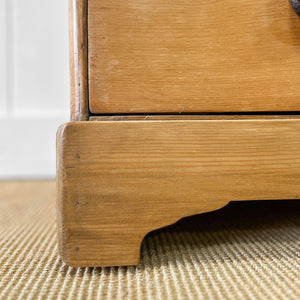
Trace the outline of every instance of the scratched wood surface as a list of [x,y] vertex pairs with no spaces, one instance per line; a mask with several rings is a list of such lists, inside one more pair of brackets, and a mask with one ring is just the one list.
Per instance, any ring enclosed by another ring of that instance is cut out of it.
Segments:
[[109,115],[93,116],[89,117],[89,121],[140,121],[142,120],[147,121],[158,120],[156,121],[162,120],[160,121],[169,120],[177,121],[184,120],[247,120],[245,119],[254,120],[279,119],[299,119],[300,115],[293,114],[269,115],[254,115],[250,114],[246,115],[240,114],[230,114],[226,115],[220,114],[191,115],[188,114],[184,115],[149,115]]
[[89,115],[88,102],[88,54],[87,56],[88,49],[88,45],[87,41],[88,39],[87,16],[87,0],[69,0],[69,17],[70,57],[70,77],[71,95],[70,117],[72,121],[83,121],[88,120]]
[[173,223],[183,217],[217,209],[234,200],[295,199],[300,198],[300,119],[295,119],[246,120],[197,120],[73,122],[62,126],[58,132],[57,165],[59,249],[64,261],[73,266],[101,266],[138,264],[141,241],[148,232]]
[[151,1],[89,0],[89,82],[90,108],[93,113],[206,112],[275,111],[300,111],[300,91],[297,87],[300,83],[300,19],[293,10],[288,0],[275,2],[264,0],[226,0],[221,4],[216,1],[178,0],[171,1],[159,0]]

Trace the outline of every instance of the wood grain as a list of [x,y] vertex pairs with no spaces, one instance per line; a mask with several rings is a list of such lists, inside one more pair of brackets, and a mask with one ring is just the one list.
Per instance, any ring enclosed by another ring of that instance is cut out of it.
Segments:
[[71,95],[71,121],[81,121],[88,120],[89,115],[88,102],[88,61],[87,63],[88,55],[88,44],[87,42],[88,38],[87,17],[87,0],[69,0],[69,12],[70,34],[70,73]]
[[113,115],[91,116],[88,121],[137,121],[135,120],[141,121],[141,120],[145,121],[160,120],[160,121],[169,120],[177,121],[184,120],[244,120],[248,119],[250,120],[283,119],[299,119],[300,115],[293,114],[293,115],[288,114],[286,115],[253,115],[251,114],[247,115],[237,114],[227,115],[219,114],[221,115],[215,114],[191,115],[187,114],[183,115],[177,115]]
[[288,0],[274,3],[266,0],[228,0],[220,4],[215,1],[176,0],[172,1],[157,0],[151,1],[89,0],[89,74],[90,110],[94,113],[123,113],[226,112],[267,111],[300,111],[300,92],[298,88],[300,81],[300,19],[294,12]]
[[57,163],[59,248],[64,261],[71,266],[102,266],[138,264],[141,241],[148,232],[174,222],[183,217],[217,209],[234,200],[295,199],[300,198],[300,119],[275,119],[273,120],[219,120],[135,121],[73,122],[62,126],[58,133]]

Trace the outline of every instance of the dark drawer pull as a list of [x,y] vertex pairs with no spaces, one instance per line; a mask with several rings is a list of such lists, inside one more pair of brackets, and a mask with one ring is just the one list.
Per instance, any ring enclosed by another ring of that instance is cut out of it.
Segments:
[[294,10],[297,14],[299,17],[300,15],[300,0],[290,0],[292,6]]

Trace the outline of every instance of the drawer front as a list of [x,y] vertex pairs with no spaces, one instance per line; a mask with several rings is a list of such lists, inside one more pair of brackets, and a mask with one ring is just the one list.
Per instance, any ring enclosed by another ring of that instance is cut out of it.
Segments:
[[88,37],[89,105],[92,113],[158,113],[276,111],[300,111],[300,19],[292,9],[288,0],[275,1],[265,0],[229,0],[225,1],[183,0],[88,0]]

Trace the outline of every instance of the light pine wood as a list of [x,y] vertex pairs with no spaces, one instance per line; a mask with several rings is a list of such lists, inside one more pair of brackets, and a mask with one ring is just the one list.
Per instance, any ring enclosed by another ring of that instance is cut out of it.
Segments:
[[182,120],[247,120],[245,119],[254,120],[278,119],[299,119],[300,115],[293,115],[289,114],[285,115],[251,115],[253,114],[245,115],[239,114],[225,115],[221,114],[221,115],[208,114],[202,115],[185,115],[115,115],[91,116],[88,121],[141,121],[141,120],[145,121],[162,120],[160,121],[167,120],[179,121]]
[[88,21],[89,35],[89,82],[90,110],[94,113],[121,113],[220,112],[273,111],[300,111],[300,91],[297,87],[300,83],[300,19],[293,10],[288,0],[272,2],[265,0],[229,0],[219,3],[215,1],[177,0],[172,1],[158,0],[153,1],[91,0],[87,3],[89,7]]
[[230,201],[241,200],[284,199],[299,199],[300,192],[300,119],[230,120],[196,120],[138,121],[72,122],[60,127],[57,137],[57,176],[59,248],[64,261],[71,266],[115,266],[138,264],[141,241],[148,232],[175,222],[180,218],[221,208]]
[[71,120],[76,121],[83,121],[88,120],[89,115],[88,104],[88,61],[87,63],[88,55],[87,42],[88,38],[87,17],[87,0],[69,0],[69,12],[70,34],[70,73],[71,95]]

